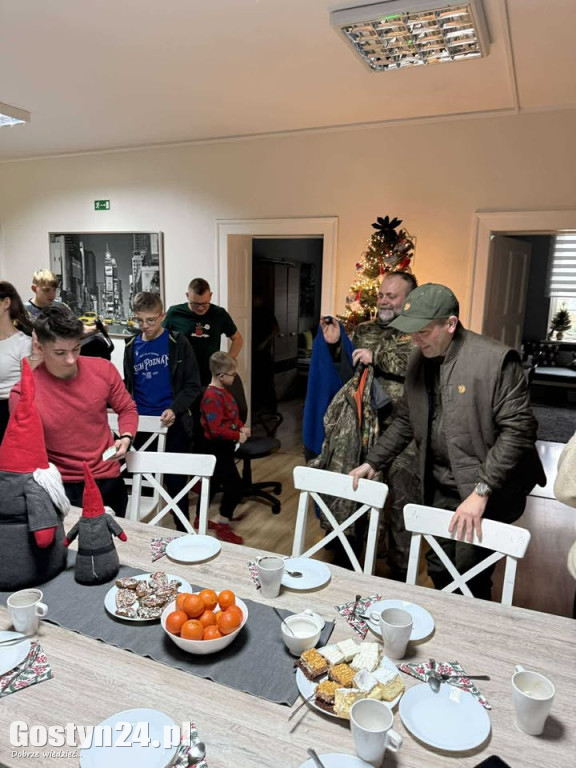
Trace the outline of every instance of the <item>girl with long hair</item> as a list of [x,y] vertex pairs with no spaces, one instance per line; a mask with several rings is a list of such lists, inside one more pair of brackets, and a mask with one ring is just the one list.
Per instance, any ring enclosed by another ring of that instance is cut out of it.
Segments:
[[9,418],[9,410],[8,401],[11,389],[21,379],[21,362],[23,358],[31,356],[32,346],[32,324],[17,291],[12,284],[6,281],[0,280],[0,442],[2,441]]

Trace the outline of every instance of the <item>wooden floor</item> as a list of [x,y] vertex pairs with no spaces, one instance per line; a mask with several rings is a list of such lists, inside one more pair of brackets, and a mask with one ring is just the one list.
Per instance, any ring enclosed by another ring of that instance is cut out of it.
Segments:
[[[532,538],[527,557],[519,563],[513,604],[523,607],[564,616],[571,616],[575,585],[566,568],[567,552],[576,537],[576,511],[550,498],[535,496],[529,498],[526,511],[518,524],[531,530]],[[284,421],[276,434],[283,446],[275,455],[253,462],[253,477],[255,481],[274,480],[282,483],[282,509],[280,515],[273,515],[269,507],[254,501],[247,501],[237,508],[236,513],[241,519],[233,524],[236,532],[243,536],[246,545],[289,555],[291,551],[297,509],[298,495],[293,486],[292,476],[293,468],[304,463],[301,438],[302,402],[296,400],[281,404]],[[323,534],[313,513],[308,516],[307,543],[308,547]],[[552,447],[544,457],[546,471],[550,477],[554,472],[559,448],[554,449],[553,444],[547,444]],[[217,519],[219,495],[210,507],[210,519]],[[387,576],[386,565],[378,561],[375,572],[379,575]],[[499,597],[498,582],[502,577],[497,569],[494,594]],[[323,549],[316,557],[330,561],[330,554]],[[419,583],[426,584],[421,578]]]

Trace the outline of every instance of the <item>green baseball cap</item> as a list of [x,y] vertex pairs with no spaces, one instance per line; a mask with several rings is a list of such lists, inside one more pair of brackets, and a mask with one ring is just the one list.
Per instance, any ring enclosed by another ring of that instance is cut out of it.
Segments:
[[438,284],[428,283],[414,289],[407,297],[401,314],[389,325],[405,333],[413,333],[419,331],[435,319],[441,319],[459,315],[459,302],[451,290],[445,286]]

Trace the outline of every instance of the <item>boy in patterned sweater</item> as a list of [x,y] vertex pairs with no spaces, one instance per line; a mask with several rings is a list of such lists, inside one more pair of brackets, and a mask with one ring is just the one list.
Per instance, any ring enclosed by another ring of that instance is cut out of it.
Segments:
[[242,544],[244,540],[233,531],[230,525],[234,510],[242,498],[242,482],[235,463],[234,454],[238,443],[245,443],[251,431],[239,420],[238,405],[226,386],[232,384],[237,373],[237,362],[230,354],[218,351],[211,355],[209,363],[212,379],[203,396],[200,409],[205,441],[205,450],[216,457],[216,464],[211,486],[211,498],[221,486],[224,489],[220,508],[220,517],[216,525],[217,538],[233,543]]

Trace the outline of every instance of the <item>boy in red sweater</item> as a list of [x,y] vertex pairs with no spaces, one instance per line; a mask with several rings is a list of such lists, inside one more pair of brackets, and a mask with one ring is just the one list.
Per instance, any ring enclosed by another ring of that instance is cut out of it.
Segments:
[[211,487],[211,497],[221,485],[223,493],[220,509],[220,517],[216,525],[217,538],[233,543],[242,544],[243,538],[234,533],[230,525],[234,510],[242,498],[242,482],[235,463],[234,454],[237,443],[244,443],[249,436],[250,431],[239,418],[237,403],[225,386],[232,384],[236,375],[237,365],[236,361],[229,353],[217,352],[211,355],[209,362],[212,379],[203,396],[201,403],[201,423],[204,431],[205,443],[205,451],[216,457],[216,465]]

